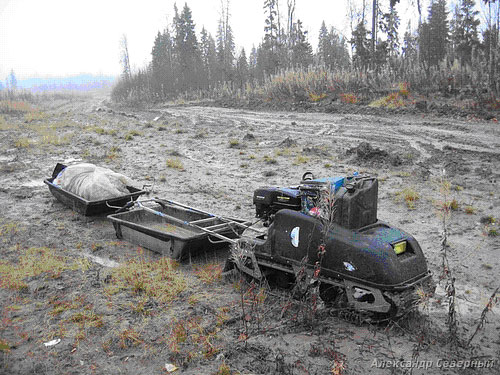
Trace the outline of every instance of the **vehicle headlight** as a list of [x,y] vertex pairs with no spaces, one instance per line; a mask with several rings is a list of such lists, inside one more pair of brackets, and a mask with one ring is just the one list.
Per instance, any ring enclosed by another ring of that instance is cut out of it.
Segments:
[[400,242],[393,244],[393,247],[396,254],[399,255],[405,252],[406,250],[406,241],[401,241],[403,242]]

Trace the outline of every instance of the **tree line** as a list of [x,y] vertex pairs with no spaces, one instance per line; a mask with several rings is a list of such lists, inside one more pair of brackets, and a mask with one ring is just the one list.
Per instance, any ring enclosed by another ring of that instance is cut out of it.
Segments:
[[191,10],[186,2],[180,11],[175,4],[172,22],[156,35],[151,52],[151,63],[135,72],[131,72],[126,37],[122,41],[122,77],[113,90],[113,98],[118,101],[131,100],[151,101],[169,99],[192,91],[207,96],[223,92],[233,93],[257,88],[287,72],[317,69],[327,72],[344,72],[366,79],[383,75],[390,77],[391,82],[414,82],[421,86],[435,84],[438,76],[439,89],[444,91],[458,88],[498,93],[500,89],[498,49],[499,45],[500,0],[481,0],[484,19],[482,23],[474,0],[459,0],[450,8],[445,0],[431,0],[427,9],[422,9],[422,0],[414,0],[419,16],[418,28],[412,30],[409,22],[404,34],[400,35],[400,17],[397,11],[399,0],[371,0],[373,2],[348,0],[351,35],[348,39],[332,26],[322,22],[314,51],[309,36],[296,12],[296,0],[287,0],[284,12],[279,0],[263,0],[264,35],[257,47],[253,47],[248,55],[244,48],[236,51],[231,22],[229,0],[221,2],[221,13],[215,37],[203,27],[197,35]]

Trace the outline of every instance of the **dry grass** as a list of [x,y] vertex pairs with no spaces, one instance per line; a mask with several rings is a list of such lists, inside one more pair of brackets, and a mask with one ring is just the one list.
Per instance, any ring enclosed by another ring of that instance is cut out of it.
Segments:
[[112,275],[112,282],[109,291],[113,294],[123,291],[137,295],[145,295],[153,298],[159,302],[164,303],[169,303],[179,298],[180,294],[188,287],[188,283],[181,272],[177,271],[178,264],[174,261],[168,258],[162,258],[156,261],[151,261],[145,260],[141,255],[131,259],[113,270]]
[[444,204],[448,210],[454,211],[458,211],[458,210],[460,206],[457,200],[456,199],[452,199],[452,200],[445,202]]
[[44,247],[32,248],[25,249],[17,248],[16,250],[20,255],[18,263],[12,263],[4,260],[0,260],[0,287],[15,290],[22,290],[27,288],[27,284],[24,280],[29,277],[32,277],[44,274],[49,278],[57,278],[65,270],[74,269],[84,269],[88,268],[88,261],[79,259],[72,262],[67,258],[57,254],[56,250]]
[[49,118],[49,115],[41,111],[35,111],[37,110],[26,113],[25,112],[24,118],[24,122],[27,123],[31,123],[37,121],[41,121],[45,120]]
[[15,139],[14,146],[19,149],[24,149],[28,148],[34,144],[33,140],[32,140],[29,138],[25,137],[21,137],[16,140]]
[[272,165],[277,164],[277,160],[274,158],[267,155],[266,154],[263,158],[263,161],[267,164]]
[[7,122],[3,116],[0,116],[0,131],[6,130],[10,130],[16,128],[16,125],[15,125],[11,123]]
[[61,135],[58,132],[51,128],[43,128],[38,131],[40,136],[40,141],[41,145],[49,146],[48,145],[56,146],[69,144],[74,135],[72,133]]
[[167,339],[169,349],[174,355],[176,364],[186,364],[198,359],[212,359],[220,350],[218,332],[218,328],[212,325],[208,325],[201,317],[193,317],[186,319],[175,319],[168,325],[171,327]]
[[396,193],[396,199],[399,201],[404,201],[408,208],[412,210],[416,208],[416,201],[420,199],[420,195],[417,191],[410,187],[407,187],[401,191]]
[[219,264],[206,264],[202,266],[194,266],[194,274],[203,282],[207,284],[211,284],[217,282],[221,280],[222,268]]
[[464,207],[464,212],[469,215],[475,214],[477,211],[478,210],[474,207],[470,205],[468,205]]
[[141,132],[134,130],[132,130],[128,132],[127,133],[124,137],[125,140],[131,140],[136,136],[141,136],[142,134]]
[[24,114],[36,112],[36,109],[30,104],[24,101],[1,100],[0,103],[0,113],[13,114]]
[[12,238],[15,235],[23,229],[21,225],[17,222],[13,221],[14,222],[7,221],[7,222],[1,219],[0,220],[0,238],[2,238],[2,241],[5,242]]
[[111,146],[109,150],[106,152],[105,157],[106,159],[111,160],[111,161],[116,159],[119,158],[121,149],[119,146]]
[[271,100],[282,100],[289,101],[290,99],[317,102],[329,97],[338,98],[340,93],[350,91],[355,92],[361,85],[363,79],[353,71],[332,71],[323,67],[312,67],[307,69],[292,69],[281,72],[268,78],[262,86],[253,87],[248,85],[245,91],[245,96],[263,96]]
[[401,107],[405,107],[414,105],[414,99],[410,95],[408,83],[404,82],[398,84],[398,91],[376,100],[372,101],[369,105],[371,107],[384,107],[392,109]]
[[184,167],[181,161],[177,158],[172,158],[174,159],[167,159],[166,164],[167,167],[170,168],[177,169],[183,171],[184,169]]
[[295,155],[299,152],[298,148],[292,148],[286,147],[288,148],[278,149],[274,151],[275,156],[283,156],[287,157]]
[[341,102],[347,104],[355,104],[358,102],[358,98],[355,94],[351,93],[341,93],[340,96]]
[[308,163],[310,160],[310,158],[302,155],[297,155],[293,163],[293,165],[299,165]]
[[143,339],[142,341],[139,331],[138,333],[134,328],[129,328],[123,330],[119,332],[118,336],[119,340],[119,346],[121,349],[125,349],[128,347],[135,346],[139,345],[143,343]]

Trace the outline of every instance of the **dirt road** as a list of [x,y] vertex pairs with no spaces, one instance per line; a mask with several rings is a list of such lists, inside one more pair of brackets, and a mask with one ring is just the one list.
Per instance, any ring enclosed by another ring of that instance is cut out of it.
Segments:
[[[449,267],[456,281],[456,305],[460,339],[467,341],[474,332],[476,322],[496,287],[500,286],[500,243],[497,236],[500,213],[500,127],[496,121],[434,117],[430,114],[386,116],[267,112],[170,104],[139,110],[112,107],[105,98],[86,97],[71,100],[59,99],[40,104],[41,111],[0,117],[0,175],[0,229],[2,245],[0,302],[3,319],[0,336],[12,349],[0,355],[1,373],[17,374],[72,373],[165,373],[165,363],[176,364],[179,373],[198,374],[224,373],[224,365],[235,373],[335,374],[392,373],[390,365],[379,368],[381,361],[432,361],[430,369],[413,369],[413,373],[456,373],[456,369],[444,369],[442,359],[488,359],[500,357],[500,309],[494,306],[484,327],[473,340],[474,349],[455,349],[446,343],[448,307],[444,281],[438,285],[436,295],[421,311],[419,320],[385,326],[354,325],[322,312],[319,318],[307,321],[280,314],[281,292],[270,291],[264,304],[256,306],[246,331],[241,320],[240,287],[222,281],[206,284],[191,264],[182,264],[178,271],[189,287],[168,303],[127,289],[123,284],[114,294],[109,290],[123,275],[114,270],[137,257],[137,247],[116,240],[112,226],[103,218],[83,218],[53,199],[44,183],[57,162],[84,161],[106,166],[133,178],[139,187],[146,185],[153,195],[178,201],[215,213],[253,219],[252,195],[255,188],[267,185],[286,186],[297,184],[306,170],[319,177],[348,175],[356,171],[379,177],[379,218],[414,235],[422,247],[437,283],[443,273],[441,245],[444,201],[451,210],[446,219]],[[33,247],[38,257],[69,262],[80,259],[83,267],[64,268],[57,274],[30,272],[21,289],[4,282],[34,256]],[[145,262],[158,262],[158,256],[145,250],[138,256]],[[208,255],[208,262],[223,263],[223,255]],[[58,338],[63,341],[47,348],[43,343]],[[485,373],[499,372],[499,363]],[[183,335],[175,331],[182,320]],[[395,373],[402,373],[406,369],[400,366]]]

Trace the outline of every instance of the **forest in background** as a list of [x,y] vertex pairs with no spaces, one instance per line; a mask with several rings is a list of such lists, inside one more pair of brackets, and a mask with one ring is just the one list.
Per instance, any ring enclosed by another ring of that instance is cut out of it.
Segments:
[[399,0],[349,0],[350,37],[345,37],[333,26],[322,23],[317,42],[305,30],[296,9],[296,0],[287,0],[284,8],[279,0],[263,0],[263,39],[248,53],[244,49],[236,50],[231,24],[230,0],[221,1],[221,13],[215,38],[204,28],[197,34],[191,11],[187,2],[180,11],[175,4],[173,21],[157,34],[153,44],[150,64],[135,71],[131,71],[126,36],[121,41],[123,75],[112,90],[112,97],[115,102],[148,103],[174,99],[233,98],[248,100],[257,98],[269,101],[318,102],[327,98],[348,103],[370,100],[385,95],[377,104],[390,107],[405,106],[410,98],[410,92],[425,95],[436,94],[461,98],[475,98],[473,105],[486,105],[490,109],[499,109],[500,73],[499,47],[500,1],[492,0],[460,0],[449,6],[446,0],[432,0],[427,8],[423,8],[422,0],[411,1],[419,13],[418,28],[401,27],[398,12]]

